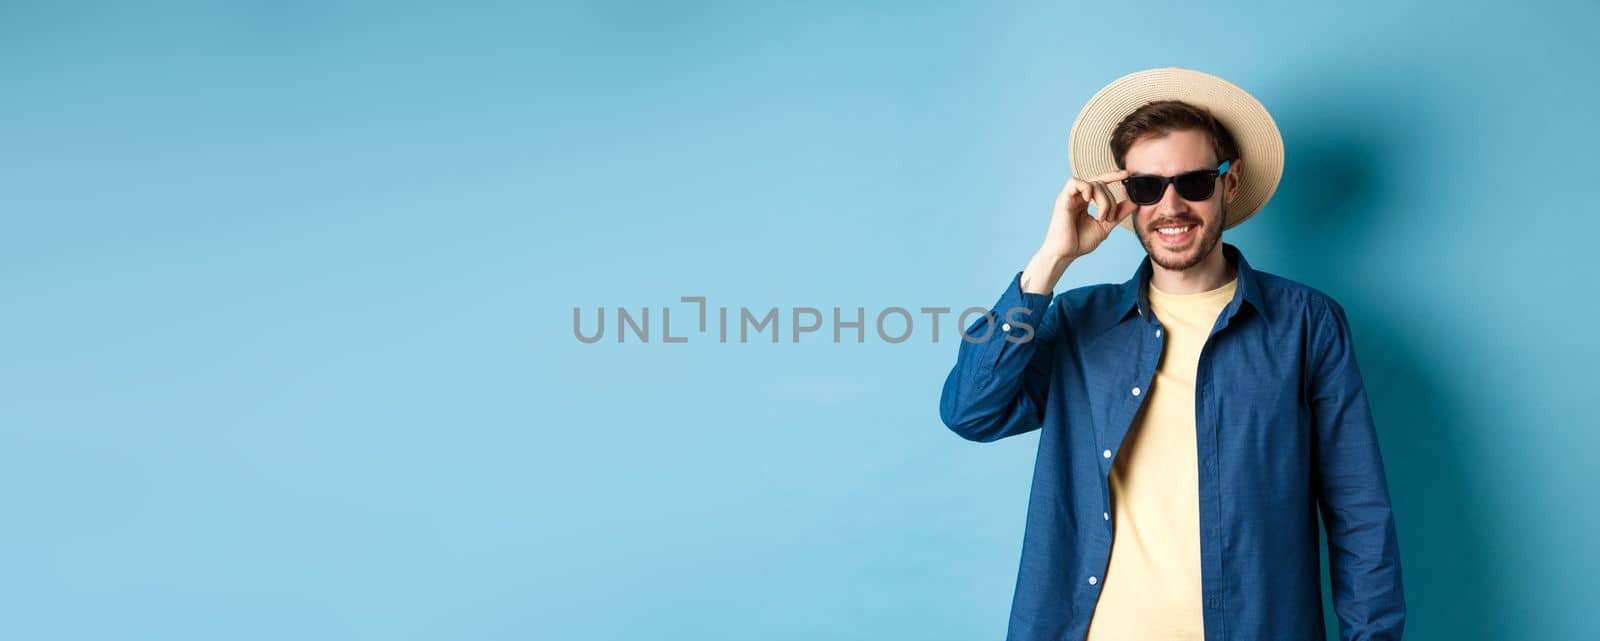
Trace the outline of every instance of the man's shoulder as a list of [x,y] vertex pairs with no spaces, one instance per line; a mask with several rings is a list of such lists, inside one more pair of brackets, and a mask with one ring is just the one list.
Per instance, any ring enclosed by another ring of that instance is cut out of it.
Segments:
[[1094,313],[1100,310],[1109,310],[1121,300],[1123,284],[1107,282],[1083,285],[1061,292],[1055,296],[1055,302],[1063,307],[1066,312],[1074,317]]
[[1345,310],[1336,297],[1321,288],[1277,274],[1257,269],[1253,270],[1256,277],[1256,284],[1270,316],[1276,319],[1281,318],[1313,327],[1328,323],[1345,324]]
[[1101,329],[1112,323],[1127,311],[1120,303],[1124,302],[1122,284],[1109,282],[1082,285],[1057,294],[1054,298],[1052,306],[1066,324],[1080,331]]

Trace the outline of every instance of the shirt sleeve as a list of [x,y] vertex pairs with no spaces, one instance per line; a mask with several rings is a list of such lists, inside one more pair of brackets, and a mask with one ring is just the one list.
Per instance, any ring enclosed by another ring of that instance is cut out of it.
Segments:
[[946,378],[940,402],[941,418],[947,427],[965,439],[978,442],[991,442],[1005,437],[1028,432],[1040,427],[1052,367],[1053,347],[1064,328],[1065,315],[1059,302],[1053,305],[1051,295],[1021,291],[1019,270],[994,306],[967,329],[961,337],[956,363]]
[[1319,507],[1326,530],[1333,603],[1339,623],[1341,641],[1401,641],[1405,612],[1397,534],[1379,444],[1345,312],[1338,302],[1325,298],[1320,305],[1308,359],[1308,393],[1314,431],[1314,470]]

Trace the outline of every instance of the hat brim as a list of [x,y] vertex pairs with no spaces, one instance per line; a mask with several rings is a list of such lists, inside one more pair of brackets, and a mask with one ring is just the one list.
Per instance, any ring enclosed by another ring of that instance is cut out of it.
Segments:
[[[1251,217],[1264,206],[1274,193],[1280,181],[1284,164],[1284,145],[1276,123],[1261,102],[1241,88],[1217,76],[1179,67],[1166,67],[1130,73],[1108,84],[1089,99],[1073,124],[1069,137],[1069,151],[1073,174],[1084,179],[1117,170],[1110,148],[1111,133],[1125,117],[1148,102],[1159,100],[1180,100],[1209,110],[1233,136],[1242,160],[1237,194],[1229,203],[1223,229],[1231,228]],[[1107,185],[1119,202],[1127,198],[1119,181]],[[1121,220],[1120,226],[1134,232],[1133,216]]]

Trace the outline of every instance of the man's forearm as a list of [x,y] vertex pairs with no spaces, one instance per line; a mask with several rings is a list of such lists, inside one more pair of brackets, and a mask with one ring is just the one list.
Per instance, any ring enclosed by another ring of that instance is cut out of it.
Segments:
[[1028,293],[1043,294],[1047,295],[1053,293],[1055,286],[1068,266],[1072,262],[1072,258],[1057,255],[1041,250],[1032,257],[1023,271],[1020,281],[1022,291]]

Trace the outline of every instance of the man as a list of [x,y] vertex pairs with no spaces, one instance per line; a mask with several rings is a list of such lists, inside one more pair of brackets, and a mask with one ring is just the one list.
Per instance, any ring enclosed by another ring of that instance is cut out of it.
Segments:
[[[940,406],[944,423],[963,438],[984,443],[1041,429],[1008,641],[1279,641],[1325,639],[1316,515],[1326,528],[1334,604],[1342,641],[1400,640],[1405,615],[1397,537],[1379,446],[1344,309],[1323,291],[1251,267],[1238,247],[1222,241],[1222,232],[1257,212],[1276,188],[1284,160],[1281,137],[1264,107],[1245,91],[1215,76],[1173,67],[1133,73],[1104,87],[1080,113],[1070,140],[1075,175],[1059,194],[1041,247],[1000,297],[989,318],[973,323],[944,386]],[[1118,224],[1134,231],[1147,253],[1128,282],[1079,286],[1052,298],[1055,286],[1074,260],[1094,250]]]

